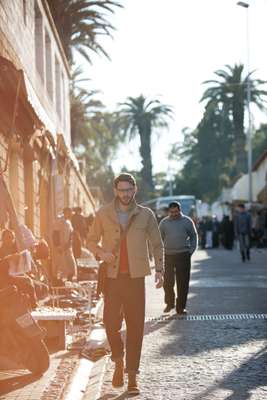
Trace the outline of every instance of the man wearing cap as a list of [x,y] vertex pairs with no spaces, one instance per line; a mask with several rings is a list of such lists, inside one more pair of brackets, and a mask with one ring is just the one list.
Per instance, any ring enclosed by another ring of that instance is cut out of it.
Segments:
[[[179,314],[186,314],[186,305],[189,286],[191,263],[191,256],[197,247],[197,233],[195,225],[192,219],[182,213],[180,202],[170,202],[168,209],[168,216],[161,221],[159,226],[164,245],[165,258],[164,286],[166,309],[165,307],[164,312],[169,312],[176,306],[176,312]],[[174,288],[175,280],[176,278],[177,292],[176,305],[175,304],[175,295]]]
[[136,203],[135,196],[137,189],[134,177],[124,172],[114,179],[114,200],[109,204],[101,208],[97,213],[88,238],[88,247],[99,259],[105,262],[107,276],[105,285],[104,302],[104,320],[107,336],[112,351],[111,358],[116,363],[112,381],[114,387],[124,386],[124,347],[120,332],[122,324],[122,316],[124,316],[126,324],[126,371],[128,375],[128,394],[138,394],[139,390],[136,378],[139,367],[143,337],[145,310],[145,276],[150,274],[150,268],[148,250],[148,240],[152,246],[156,269],[155,277],[156,287],[161,287],[163,283],[163,245],[155,216],[151,210]]

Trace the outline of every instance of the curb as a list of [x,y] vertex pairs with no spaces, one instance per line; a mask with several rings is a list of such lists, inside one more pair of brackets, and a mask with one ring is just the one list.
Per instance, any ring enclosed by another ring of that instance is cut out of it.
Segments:
[[106,356],[96,362],[91,372],[91,373],[86,390],[82,399],[83,400],[99,400],[101,396],[102,387],[104,380],[106,371],[110,358],[109,356]]
[[103,352],[108,349],[108,345],[104,328],[100,325],[93,328],[86,344],[81,352],[81,357],[78,362],[78,364],[73,375],[70,383],[64,393],[63,400],[96,400],[100,397],[101,389],[109,357],[108,355],[103,356],[97,361],[93,361],[89,358],[94,352],[101,351]]

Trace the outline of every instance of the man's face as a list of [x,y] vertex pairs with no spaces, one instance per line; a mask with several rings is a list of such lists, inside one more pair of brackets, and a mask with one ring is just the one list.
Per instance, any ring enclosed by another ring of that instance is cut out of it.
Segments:
[[181,216],[181,212],[178,207],[172,207],[174,208],[170,208],[169,211],[169,217],[172,219],[176,219],[180,217]]
[[71,220],[72,216],[72,211],[70,210],[64,210],[63,215],[64,213],[64,218],[67,220]]
[[114,189],[114,194],[123,205],[129,205],[134,198],[136,193],[136,186],[135,186],[128,182],[122,182],[118,182],[116,189],[115,187]]
[[3,238],[3,243],[7,245],[11,244],[15,242],[15,236],[12,232],[6,231],[4,234],[2,240]]

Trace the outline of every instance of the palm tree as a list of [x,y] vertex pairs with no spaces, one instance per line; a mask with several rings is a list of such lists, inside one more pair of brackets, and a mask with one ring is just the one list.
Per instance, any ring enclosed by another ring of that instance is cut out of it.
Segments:
[[99,42],[98,38],[104,35],[111,36],[111,32],[114,28],[106,18],[105,16],[105,12],[114,13],[113,7],[122,7],[116,0],[57,0],[48,0],[49,7],[64,48],[67,58],[70,63],[73,63],[73,48],[81,54],[91,63],[90,53],[88,49],[98,54],[102,54],[108,57],[108,55],[105,50]]
[[158,127],[167,127],[168,125],[165,118],[171,116],[172,112],[171,107],[160,103],[160,101],[156,99],[148,100],[142,94],[138,97],[128,97],[125,102],[120,104],[121,107],[119,111],[121,116],[121,120],[123,124],[125,134],[131,139],[138,134],[140,138],[140,147],[139,149],[143,166],[141,171],[141,175],[145,192],[148,194],[152,194],[154,190],[154,186],[152,174],[151,142],[151,137],[153,128]]
[[233,122],[234,132],[235,156],[236,173],[245,172],[246,158],[245,148],[246,142],[246,136],[244,132],[244,112],[246,103],[248,83],[250,86],[251,98],[251,102],[255,104],[259,109],[263,110],[267,91],[258,89],[259,86],[264,84],[267,82],[257,79],[250,79],[254,71],[253,71],[243,78],[244,64],[235,64],[234,67],[226,65],[224,70],[218,70],[214,72],[221,80],[209,80],[202,83],[212,85],[204,93],[200,101],[207,101],[207,107],[218,106],[224,114],[226,113]]
[[73,148],[77,147],[87,140],[88,132],[88,125],[91,119],[97,112],[101,111],[104,107],[103,103],[95,98],[95,95],[100,92],[96,90],[88,90],[83,87],[84,83],[90,81],[90,79],[82,77],[82,71],[81,67],[78,67],[72,71],[70,90],[71,118],[71,141]]

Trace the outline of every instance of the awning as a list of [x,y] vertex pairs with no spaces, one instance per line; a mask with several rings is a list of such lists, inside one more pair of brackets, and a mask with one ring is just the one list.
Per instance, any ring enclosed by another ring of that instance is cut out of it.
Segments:
[[56,128],[55,126],[47,114],[44,108],[41,104],[32,86],[32,85],[25,72],[23,72],[25,86],[27,99],[31,105],[34,111],[47,130],[52,134],[55,139],[56,137]]
[[8,96],[8,98],[15,98],[16,93],[19,81],[20,81],[19,98],[19,102],[22,107],[27,109],[34,121],[37,126],[44,126],[53,136],[56,140],[56,128],[55,126],[47,114],[44,107],[43,107],[38,98],[29,79],[24,71],[20,69],[17,69],[13,63],[4,57],[0,56],[0,87]]

